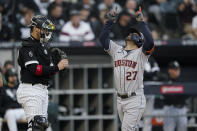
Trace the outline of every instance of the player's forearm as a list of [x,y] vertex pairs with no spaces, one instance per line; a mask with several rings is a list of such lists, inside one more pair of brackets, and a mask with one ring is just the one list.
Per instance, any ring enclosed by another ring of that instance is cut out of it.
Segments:
[[99,37],[100,42],[102,46],[103,46],[105,50],[108,50],[109,48],[109,44],[110,40],[109,35],[113,22],[114,21],[110,21],[108,20],[105,24]]
[[29,65],[27,67],[29,71],[33,74],[37,76],[43,76],[52,75],[59,71],[59,70],[58,66],[48,66],[33,64]]
[[142,32],[145,38],[145,42],[143,46],[143,50],[147,52],[148,53],[154,49],[154,42],[151,31],[150,30],[145,22],[141,22],[139,26],[139,31]]

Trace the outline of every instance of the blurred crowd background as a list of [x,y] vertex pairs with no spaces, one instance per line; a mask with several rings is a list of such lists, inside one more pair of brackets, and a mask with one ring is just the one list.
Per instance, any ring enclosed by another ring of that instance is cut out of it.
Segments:
[[72,0],[13,0],[0,0],[0,41],[19,41],[29,36],[29,30],[28,26],[30,23],[32,15],[40,14],[48,16],[56,25],[56,28],[53,41],[88,41],[97,39],[102,27],[106,20],[104,16],[106,12],[113,8],[117,6],[118,7],[119,17],[117,23],[113,27],[110,37],[115,40],[121,40],[125,38],[125,34],[128,27],[135,23],[134,17],[135,13],[139,6],[141,6],[144,14],[145,20],[147,22],[153,33],[154,40],[162,39],[166,40],[171,39],[175,39],[179,38],[193,40],[197,39],[197,9],[196,0],[115,0],[78,0],[80,1]]

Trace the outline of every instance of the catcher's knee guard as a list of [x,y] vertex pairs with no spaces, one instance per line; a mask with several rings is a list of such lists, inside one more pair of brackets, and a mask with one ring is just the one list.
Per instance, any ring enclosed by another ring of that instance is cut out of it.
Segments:
[[34,116],[33,120],[31,120],[28,124],[28,128],[32,128],[32,131],[45,131],[48,127],[49,125],[47,120],[46,117],[44,117],[40,115],[35,115],[37,116]]

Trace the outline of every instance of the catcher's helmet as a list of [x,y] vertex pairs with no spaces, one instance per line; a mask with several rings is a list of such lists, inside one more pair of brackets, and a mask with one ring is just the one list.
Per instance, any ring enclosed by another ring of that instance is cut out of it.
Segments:
[[37,15],[33,17],[32,17],[31,21],[30,28],[33,28],[34,26],[40,29],[41,29],[40,36],[40,42],[42,43],[46,43],[51,39],[52,35],[52,33],[55,29],[55,25],[48,19],[47,18],[47,17],[41,15]]
[[142,46],[144,42],[144,38],[143,34],[136,29],[134,28],[129,28],[127,35],[127,36],[131,35],[131,40],[139,47],[141,47]]

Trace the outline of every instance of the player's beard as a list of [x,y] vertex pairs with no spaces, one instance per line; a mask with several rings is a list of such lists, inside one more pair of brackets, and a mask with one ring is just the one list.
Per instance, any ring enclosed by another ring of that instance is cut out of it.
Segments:
[[128,35],[125,39],[126,43],[128,41],[132,41],[131,36],[132,35]]
[[134,41],[131,39],[131,35],[128,35],[125,39],[125,44],[126,42],[125,46],[122,47],[126,48],[128,45],[130,47],[135,45]]

